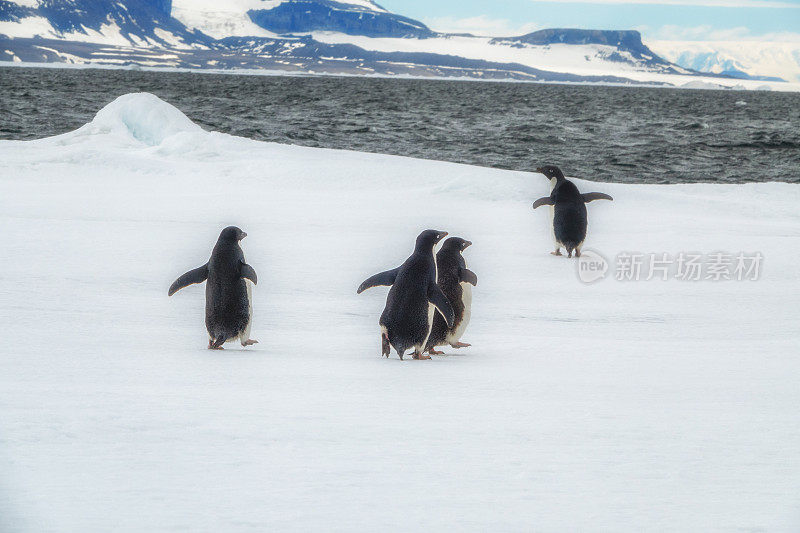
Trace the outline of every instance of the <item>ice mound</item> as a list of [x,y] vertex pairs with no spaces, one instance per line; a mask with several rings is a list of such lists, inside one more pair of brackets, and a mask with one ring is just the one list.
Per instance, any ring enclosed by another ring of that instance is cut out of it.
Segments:
[[90,127],[91,133],[110,133],[119,134],[131,137],[149,146],[158,146],[167,138],[179,133],[195,133],[203,131],[201,127],[194,123],[178,109],[150,93],[128,93],[119,97],[101,109],[87,126]]

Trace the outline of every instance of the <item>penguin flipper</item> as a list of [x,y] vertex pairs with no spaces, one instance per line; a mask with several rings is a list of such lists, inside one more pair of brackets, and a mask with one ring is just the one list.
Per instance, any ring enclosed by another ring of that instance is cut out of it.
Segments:
[[396,279],[400,267],[394,269],[379,273],[372,276],[362,283],[357,290],[357,295],[368,289],[377,286],[389,286],[393,285]]
[[202,266],[187,272],[180,276],[169,288],[168,295],[171,296],[180,289],[192,284],[201,283],[207,279],[208,275],[208,265],[207,263]]
[[597,192],[593,192],[589,193],[585,193],[581,195],[585,204],[595,200],[603,199],[613,201],[613,198],[609,195],[603,193]]
[[435,306],[447,323],[448,328],[452,328],[455,318],[454,311],[449,301],[446,296],[438,285],[434,283],[429,286],[428,293],[428,301]]
[[473,286],[477,286],[477,275],[469,269],[465,268],[459,268],[459,281],[469,283],[473,285]]
[[245,279],[248,279],[257,285],[257,276],[255,270],[249,265],[243,262],[240,262],[241,266],[240,271],[240,276]]
[[537,200],[533,203],[533,209],[537,209],[539,207],[543,205],[554,205],[554,202],[552,198],[548,196],[549,197],[544,197]]

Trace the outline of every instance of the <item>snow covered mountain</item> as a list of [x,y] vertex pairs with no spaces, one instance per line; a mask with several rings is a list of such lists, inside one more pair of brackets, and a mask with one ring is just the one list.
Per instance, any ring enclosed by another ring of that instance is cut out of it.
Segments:
[[259,26],[277,33],[289,33],[319,31],[332,31],[352,35],[363,35],[375,37],[429,37],[434,33],[420,22],[388,12],[368,0],[356,3],[345,3],[326,0],[278,2],[278,6],[248,11],[250,18]]
[[171,15],[171,0],[127,0],[123,2],[111,0],[0,0],[0,34],[12,38],[39,38],[115,45],[148,47],[195,46],[208,46],[212,40],[204,34],[188,30],[185,25]]
[[49,37],[67,40],[120,43],[120,38],[138,46],[153,44],[208,44],[208,38],[217,39],[233,36],[269,36],[316,31],[329,31],[378,37],[427,37],[435,34],[422,23],[391,13],[369,0],[227,0],[223,2],[203,0],[0,0],[0,33],[10,37]]
[[640,32],[631,30],[625,31],[567,29],[545,29],[518,37],[508,38],[496,38],[491,43],[497,45],[505,45],[522,48],[548,47],[560,45],[582,46],[598,50],[598,55],[608,61],[631,64],[644,69],[652,69],[664,72],[685,74],[686,71],[663,59],[643,44]]
[[333,31],[347,34],[389,37],[427,37],[434,33],[420,22],[391,13],[369,0],[228,0],[222,3],[211,0],[172,0],[172,15],[188,27],[201,31],[215,38],[257,36],[268,36],[315,31]]
[[188,68],[240,69],[267,69],[297,72],[464,77],[490,79],[618,83],[683,84],[698,74],[665,60],[643,44],[639,32],[562,29],[544,30],[521,36],[498,38],[438,33],[419,22],[388,11],[370,0],[121,0],[0,0],[0,61],[153,66]]
[[771,80],[782,79],[789,81],[800,81],[800,42],[728,41],[656,41],[649,44],[659,53],[673,62],[687,68],[702,72],[728,75],[734,77]]
[[[641,36],[638,31],[616,31],[565,29],[545,29],[518,37],[510,38],[498,38],[493,41],[497,43],[515,43],[521,46],[543,46],[560,44],[577,45],[599,45],[612,47],[617,50],[619,61],[640,60],[652,65],[671,66],[660,58],[642,43]],[[626,57],[621,55],[625,53],[630,54]]]

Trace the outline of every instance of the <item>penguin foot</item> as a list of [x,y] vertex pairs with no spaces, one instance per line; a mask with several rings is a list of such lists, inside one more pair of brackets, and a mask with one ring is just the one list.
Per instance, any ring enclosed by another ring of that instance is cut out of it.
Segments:
[[[382,356],[389,358],[390,352],[390,343],[388,338],[388,334],[384,333],[383,335],[382,333]],[[402,361],[402,354],[400,354],[400,357]]]
[[249,339],[241,343],[243,347],[244,346],[249,346],[260,343],[259,342],[259,341],[251,339]]
[[560,249],[555,250],[557,251],[551,252],[551,255],[557,256],[561,256],[563,255],[560,251]]
[[459,342],[454,343],[456,344],[451,344],[452,347],[456,348],[460,348],[471,347],[471,344],[467,343]]
[[445,353],[446,352],[434,350],[436,349],[434,348],[430,348],[428,351],[429,354],[434,355],[444,355]]
[[429,360],[432,358],[429,356],[427,356],[421,353],[416,353],[416,351],[413,355],[413,359],[418,360]]
[[221,344],[221,343],[217,346],[213,340],[209,340],[208,350],[213,350],[225,350],[224,349]]

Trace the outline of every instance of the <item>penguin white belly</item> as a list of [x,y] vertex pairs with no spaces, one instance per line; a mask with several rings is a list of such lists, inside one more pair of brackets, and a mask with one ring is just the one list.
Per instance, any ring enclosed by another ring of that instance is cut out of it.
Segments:
[[424,341],[418,348],[420,352],[424,349],[426,345],[432,329],[433,320],[434,316],[437,311],[435,306],[429,302],[428,305],[428,321],[427,332]]
[[[424,350],[426,346],[432,330],[433,319],[436,312],[437,312],[436,307],[432,303],[428,302],[428,321],[427,332],[424,341],[421,345],[416,347],[420,353]],[[438,265],[436,261],[435,246],[432,249],[433,262],[435,269],[434,280],[438,279]]]
[[[238,338],[239,338],[242,343],[250,339],[250,335],[252,322],[253,310],[252,287],[252,283],[249,279],[245,279],[247,293],[248,303],[248,321],[246,326]],[[234,338],[229,340],[235,340]]]
[[[550,224],[551,236],[556,247],[564,246],[558,241],[555,235],[554,218],[555,220],[555,207],[552,205],[549,206],[550,214]],[[552,193],[558,181],[554,178],[550,178],[550,191],[552,195]]]
[[459,341],[463,335],[470,321],[471,315],[472,289],[472,285],[468,283],[464,282],[460,283],[462,290],[462,300],[464,307],[462,319],[457,325],[453,331],[448,333],[446,337],[446,342],[452,345]]
[[550,228],[551,236],[553,241],[556,246],[560,246],[561,244],[557,239],[555,233],[554,223],[555,215],[555,210],[553,205],[549,206],[550,214]]

